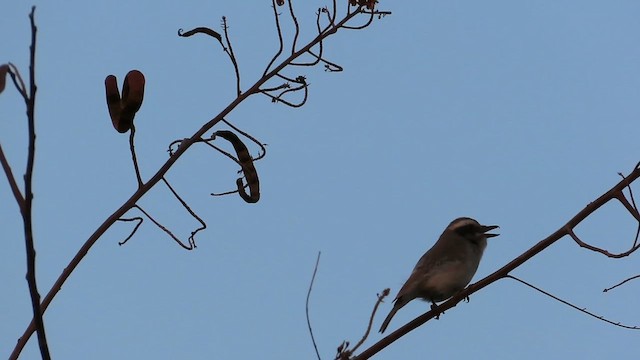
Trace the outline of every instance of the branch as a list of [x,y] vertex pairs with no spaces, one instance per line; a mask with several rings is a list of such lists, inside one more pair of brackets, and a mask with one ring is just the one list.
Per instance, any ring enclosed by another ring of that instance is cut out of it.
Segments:
[[552,294],[537,287],[525,281],[511,275],[507,275],[506,278],[509,278],[519,282],[543,294],[572,308],[597,319],[603,321],[612,325],[628,329],[635,330],[640,330],[640,327],[621,324],[620,322],[615,322],[607,319],[602,316],[597,315],[589,311],[584,308],[580,308],[577,306]]
[[[46,310],[69,277],[93,246],[112,225],[121,218],[151,189],[159,182],[174,164],[191,146],[199,141],[203,135],[218,123],[241,103],[252,95],[259,93],[261,87],[296,59],[328,37],[334,34],[349,21],[362,12],[359,8],[354,11],[348,13],[331,28],[315,37],[306,45],[290,55],[272,70],[258,80],[245,92],[241,94],[217,115],[208,121],[190,137],[182,140],[178,148],[147,182],[135,190],[129,198],[105,220],[97,228],[85,242],[66,266],[42,301],[40,308],[42,312]],[[9,359],[17,359],[20,353],[35,330],[36,317],[28,326],[18,341]]]
[[640,175],[640,162],[627,177],[618,183],[608,191],[589,204],[582,210],[578,212],[575,216],[553,233],[529,249],[495,272],[468,287],[435,308],[419,316],[410,322],[385,337],[369,348],[365,350],[354,358],[359,360],[368,359],[401,337],[443,312],[455,306],[461,301],[476,292],[495,282],[508,276],[510,272],[523,264],[565,236],[570,234],[569,231],[574,228],[585,219],[611,200],[616,199],[619,193],[637,179]]
[[35,144],[36,140],[35,127],[35,102],[37,87],[35,83],[35,67],[36,37],[37,29],[34,18],[35,6],[33,6],[29,16],[31,27],[30,61],[29,72],[29,96],[24,98],[27,105],[28,131],[29,135],[28,153],[26,169],[24,179],[25,192],[24,207],[22,213],[25,236],[25,243],[27,263],[27,279],[34,317],[35,327],[37,334],[39,346],[42,358],[46,360],[51,359],[47,343],[43,318],[43,311],[40,306],[40,295],[38,291],[36,277],[36,253],[34,243],[32,216],[33,194],[32,186],[33,182],[33,174],[35,158]]
[[312,341],[315,351],[318,360],[321,360],[317,345],[314,337],[312,328],[309,315],[309,301],[314,282],[318,268],[321,254],[319,251],[318,253],[313,273],[311,281],[309,287],[306,299],[305,305],[305,309],[306,317],[308,328]]

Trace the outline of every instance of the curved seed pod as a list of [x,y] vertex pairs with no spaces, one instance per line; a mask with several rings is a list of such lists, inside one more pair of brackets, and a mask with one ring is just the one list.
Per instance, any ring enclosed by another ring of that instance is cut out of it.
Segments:
[[145,77],[139,70],[132,70],[126,75],[123,86],[121,99],[116,78],[113,74],[106,77],[105,82],[106,98],[110,116],[114,127],[119,133],[125,133],[131,129],[133,125],[133,120],[137,111],[140,109],[144,96]]
[[127,132],[131,127],[131,122],[122,122],[121,117],[122,105],[116,77],[113,75],[108,75],[105,79],[105,83],[106,99],[111,120],[114,127],[118,132],[123,133]]
[[231,131],[222,130],[216,132],[215,135],[224,138],[232,144],[236,153],[246,179],[250,191],[250,195],[245,192],[242,178],[238,178],[236,182],[239,194],[244,201],[248,203],[257,203],[260,197],[259,186],[259,180],[257,172],[253,164],[253,159],[249,153],[247,148],[243,142]]
[[131,70],[126,76],[123,84],[122,97],[122,106],[123,112],[130,112],[134,114],[140,109],[144,96],[145,77],[139,70]]

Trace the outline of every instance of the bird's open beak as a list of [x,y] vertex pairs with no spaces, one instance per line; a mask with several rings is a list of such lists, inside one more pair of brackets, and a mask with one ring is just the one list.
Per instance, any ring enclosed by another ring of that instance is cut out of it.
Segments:
[[485,235],[488,238],[495,237],[499,235],[500,234],[493,234],[487,233],[487,232],[497,228],[499,228],[499,226],[495,225],[488,226],[484,225],[482,227],[482,231]]

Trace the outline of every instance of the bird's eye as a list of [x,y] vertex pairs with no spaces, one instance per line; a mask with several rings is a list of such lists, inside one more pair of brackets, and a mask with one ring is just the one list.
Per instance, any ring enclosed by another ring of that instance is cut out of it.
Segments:
[[456,232],[461,235],[464,236],[469,235],[475,233],[475,226],[472,224],[467,224],[469,225],[462,226],[456,229]]

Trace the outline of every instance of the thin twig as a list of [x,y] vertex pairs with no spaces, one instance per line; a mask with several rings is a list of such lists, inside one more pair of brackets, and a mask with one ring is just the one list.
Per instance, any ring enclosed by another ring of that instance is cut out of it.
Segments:
[[222,17],[223,25],[223,30],[228,50],[225,47],[225,51],[229,56],[233,64],[236,77],[237,96],[240,97],[241,93],[240,76],[239,68],[233,50],[229,36],[228,32],[228,28],[227,21],[225,16]]
[[291,17],[293,21],[295,27],[295,31],[292,43],[291,54],[295,54],[296,52],[296,47],[297,41],[300,31],[299,25],[296,17],[294,11],[293,7],[292,0],[288,0],[288,3]]
[[160,223],[156,220],[139,205],[132,206],[140,211],[151,221],[160,229],[173,239],[177,243],[182,247],[187,250],[192,250],[196,247],[194,243],[189,238],[189,245],[186,245],[167,228]]
[[514,276],[510,275],[506,275],[505,278],[510,278],[519,282],[543,294],[572,308],[581,312],[597,319],[616,326],[628,329],[635,330],[640,330],[640,327],[636,326],[632,326],[621,324],[620,322],[616,322],[609,320],[602,316],[597,315],[589,311],[584,308],[580,308],[572,304],[567,301],[560,298],[529,283]]
[[[346,26],[342,27],[345,29],[354,30],[359,30],[363,29],[367,27],[373,22],[374,16],[377,12],[375,11],[371,11],[370,14],[371,15],[366,23],[360,26],[356,26],[354,27],[350,26]],[[356,12],[364,13],[363,7],[360,5]]]
[[382,303],[385,297],[389,295],[391,289],[387,288],[377,295],[377,300],[372,310],[366,330],[359,342],[351,349],[349,347],[349,342],[345,341],[338,347],[337,354],[335,358],[337,360],[346,360],[350,359],[353,353],[365,342],[369,335],[372,328],[374,319],[380,304]]
[[24,214],[25,208],[25,201],[14,176],[11,169],[10,165],[7,160],[3,151],[1,144],[0,145],[0,162],[2,166],[4,172],[6,176],[15,199],[19,207],[21,214]]
[[567,228],[566,231],[569,236],[581,247],[585,248],[592,251],[600,253],[608,257],[613,258],[619,258],[626,257],[640,248],[640,245],[633,246],[628,250],[624,252],[620,253],[612,253],[607,250],[591,245],[582,241],[575,233],[572,228]]
[[[305,63],[291,63],[292,66],[313,66],[317,65],[320,61],[321,56],[322,58],[323,47],[323,43],[321,40],[318,45],[319,47],[319,56],[315,56],[311,51],[307,51],[313,55],[314,55],[315,59],[313,62]],[[320,24],[320,18],[321,10],[317,10],[319,11],[316,14],[316,25],[318,33],[319,34],[323,33],[322,32]]]
[[343,67],[327,60],[321,57],[321,54],[317,55],[309,49],[308,53],[315,57],[316,57],[317,60],[322,62],[325,63],[325,71],[334,72],[339,72],[343,71]]
[[318,268],[321,254],[319,251],[318,253],[313,273],[311,281],[309,287],[306,299],[306,317],[308,328],[312,341],[315,351],[318,360],[321,360],[317,345],[314,337],[309,314],[309,301],[312,289]]
[[254,137],[248,133],[240,129],[225,119],[220,120],[236,131],[253,142],[260,147],[262,153],[259,152],[257,157],[252,159],[254,160],[252,161],[257,161],[265,157],[266,155],[266,149],[265,144],[264,144],[259,141]]
[[272,0],[272,5],[274,12],[275,22],[278,35],[279,45],[279,49],[268,64],[263,74],[263,77],[266,76],[270,68],[277,59],[282,53],[284,46],[282,33],[279,20],[279,14],[278,14],[276,5],[275,0]]
[[181,204],[189,213],[189,214],[201,224],[201,226],[195,230],[191,232],[191,234],[189,238],[189,242],[195,247],[195,235],[199,232],[206,229],[207,225],[188,205],[178,194],[166,179],[164,176],[162,180],[176,198]]
[[136,176],[139,189],[143,186],[143,182],[141,178],[141,174],[140,173],[136,155],[134,141],[135,143],[135,127],[133,123],[133,121],[131,124],[129,140],[130,150]]
[[132,218],[122,218],[118,219],[118,221],[129,222],[134,221],[138,221],[134,228],[131,232],[123,241],[117,243],[121,246],[123,245],[132,238],[142,224],[144,220],[143,218],[139,217],[134,217]]
[[611,287],[607,288],[604,289],[603,292],[607,292],[624,284],[627,282],[628,282],[635,279],[640,278],[640,275],[636,275],[631,277]]
[[9,73],[16,88],[23,98],[23,99],[27,99],[28,97],[26,86],[17,67],[13,64],[10,62],[8,62],[9,68]]

